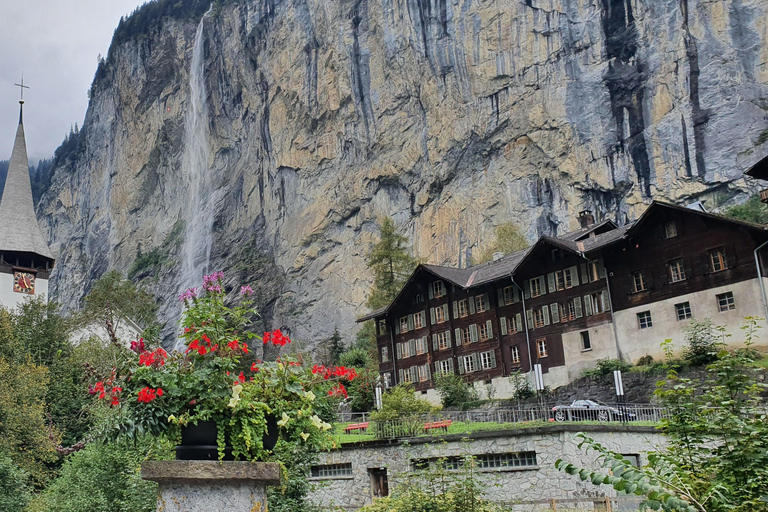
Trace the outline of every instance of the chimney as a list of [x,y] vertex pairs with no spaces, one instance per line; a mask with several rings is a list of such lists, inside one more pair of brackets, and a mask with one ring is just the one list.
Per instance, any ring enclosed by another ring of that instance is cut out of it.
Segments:
[[586,228],[595,223],[594,216],[590,210],[584,210],[578,213],[578,217],[581,228]]
[[504,253],[502,252],[494,252],[492,256],[493,261],[497,261],[500,259],[504,256]]

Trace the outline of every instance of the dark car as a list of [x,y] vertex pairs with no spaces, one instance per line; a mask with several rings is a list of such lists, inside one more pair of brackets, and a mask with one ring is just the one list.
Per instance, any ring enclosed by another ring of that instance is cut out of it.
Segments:
[[554,420],[559,422],[568,421],[582,421],[586,420],[601,421],[609,421],[634,420],[636,416],[634,413],[623,411],[615,407],[603,404],[590,400],[575,400],[569,405],[556,405],[552,409]]

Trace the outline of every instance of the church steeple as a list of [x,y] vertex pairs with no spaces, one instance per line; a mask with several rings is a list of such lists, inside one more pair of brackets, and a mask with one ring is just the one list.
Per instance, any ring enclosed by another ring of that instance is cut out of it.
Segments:
[[18,126],[7,176],[0,205],[0,263],[27,267],[36,266],[48,270],[54,264],[54,257],[43,236],[36,217],[32,195],[22,113],[24,99],[20,103],[19,125]]

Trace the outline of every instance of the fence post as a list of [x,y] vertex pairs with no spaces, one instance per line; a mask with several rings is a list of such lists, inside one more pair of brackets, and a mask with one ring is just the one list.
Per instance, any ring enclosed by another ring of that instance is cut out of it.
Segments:
[[550,499],[550,507],[553,512],[556,512],[557,510],[556,500],[554,499]]

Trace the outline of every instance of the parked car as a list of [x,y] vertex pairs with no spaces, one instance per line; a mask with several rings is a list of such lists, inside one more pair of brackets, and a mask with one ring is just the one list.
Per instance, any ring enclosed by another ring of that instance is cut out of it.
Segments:
[[627,411],[623,411],[615,407],[603,404],[590,400],[575,400],[569,405],[557,405],[552,408],[554,420],[559,422],[568,421],[581,421],[588,420],[605,421],[620,420],[625,419],[629,421],[636,419],[636,414]]

